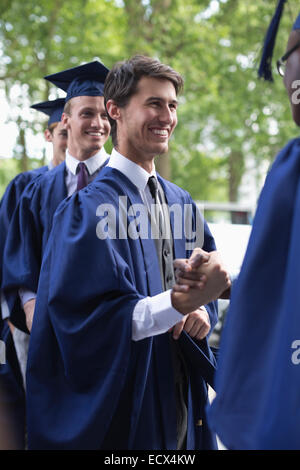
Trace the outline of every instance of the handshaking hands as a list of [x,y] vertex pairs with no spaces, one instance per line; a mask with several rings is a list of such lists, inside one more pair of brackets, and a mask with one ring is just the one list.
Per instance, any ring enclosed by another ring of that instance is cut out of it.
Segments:
[[221,297],[228,298],[228,294],[230,290],[231,284],[229,274],[224,266],[218,251],[206,252],[200,248],[196,248],[189,259],[178,259],[174,261],[175,274],[176,278],[176,283],[172,289],[171,298],[172,304],[175,309],[184,315],[194,311],[199,307],[208,303]]

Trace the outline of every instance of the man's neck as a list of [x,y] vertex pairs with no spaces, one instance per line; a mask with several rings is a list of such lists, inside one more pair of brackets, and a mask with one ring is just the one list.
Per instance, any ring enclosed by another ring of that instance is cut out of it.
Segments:
[[128,152],[124,151],[122,151],[122,147],[116,146],[115,148],[117,152],[118,152],[126,158],[136,164],[143,168],[146,171],[151,174],[153,170],[154,166],[154,160],[155,156],[153,156],[148,159],[142,160],[139,158]]
[[70,155],[79,161],[83,161],[87,160],[95,155],[100,152],[101,148],[91,151],[85,151],[73,149],[71,147],[67,149]]

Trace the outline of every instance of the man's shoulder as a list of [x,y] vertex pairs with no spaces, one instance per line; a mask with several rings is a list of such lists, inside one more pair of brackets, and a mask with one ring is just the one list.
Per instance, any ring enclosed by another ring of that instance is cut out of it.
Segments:
[[300,161],[300,138],[298,137],[288,141],[286,145],[279,151],[269,168],[267,178],[270,175],[274,175],[281,174],[283,168],[293,167],[294,171],[297,171]]
[[13,198],[17,198],[17,200],[27,193],[25,192],[34,186],[34,182],[42,175],[34,170],[28,170],[30,171],[23,172],[18,174],[12,179],[7,187],[3,196],[3,200]]
[[54,179],[59,175],[62,173],[64,174],[65,170],[66,167],[65,162],[63,162],[48,171],[41,173],[36,181],[40,184],[41,184],[46,181],[50,181]]
[[300,137],[296,137],[288,141],[284,147],[280,150],[277,156],[277,159],[284,155],[288,155],[291,152],[295,152],[295,151],[299,153],[300,151]]
[[128,189],[137,190],[133,183],[122,172],[117,169],[107,166],[101,170],[101,171],[97,178],[82,191],[82,195],[86,195],[87,198],[93,195],[97,198],[102,199],[107,199],[108,194],[111,200],[118,199],[119,196],[127,193]]
[[42,173],[38,173],[38,169],[34,170],[31,170],[23,172],[18,174],[12,179],[7,187],[7,189],[14,187],[24,187],[41,174]]
[[42,193],[46,192],[50,189],[51,190],[53,185],[57,179],[62,175],[64,175],[65,169],[65,162],[62,163],[50,170],[42,172],[33,178],[31,182],[27,187],[30,192],[34,192],[36,193],[40,192]]

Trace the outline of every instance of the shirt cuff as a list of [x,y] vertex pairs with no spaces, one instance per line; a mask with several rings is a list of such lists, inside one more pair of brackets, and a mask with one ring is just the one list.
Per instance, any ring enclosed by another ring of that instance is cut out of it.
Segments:
[[33,292],[23,288],[20,288],[19,291],[19,296],[23,307],[28,301],[36,298],[37,294]]
[[138,301],[134,309],[132,319],[132,340],[137,341],[149,337],[165,333],[177,323],[182,320],[183,315],[173,308],[171,301],[171,289],[152,297],[147,297]]
[[1,315],[3,320],[4,320],[10,317],[10,314],[8,305],[4,294],[2,290],[1,293]]

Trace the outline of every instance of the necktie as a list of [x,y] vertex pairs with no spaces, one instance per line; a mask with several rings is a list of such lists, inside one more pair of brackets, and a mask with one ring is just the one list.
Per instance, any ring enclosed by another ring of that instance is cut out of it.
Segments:
[[88,185],[88,171],[86,166],[85,163],[81,162],[80,162],[77,167],[77,191],[78,191]]
[[157,225],[159,235],[161,238],[163,231],[163,219],[162,212],[160,206],[159,196],[158,189],[158,184],[156,179],[154,176],[150,176],[148,180],[148,184],[151,195],[154,201],[154,206],[155,212],[154,210],[155,217],[156,227]]

